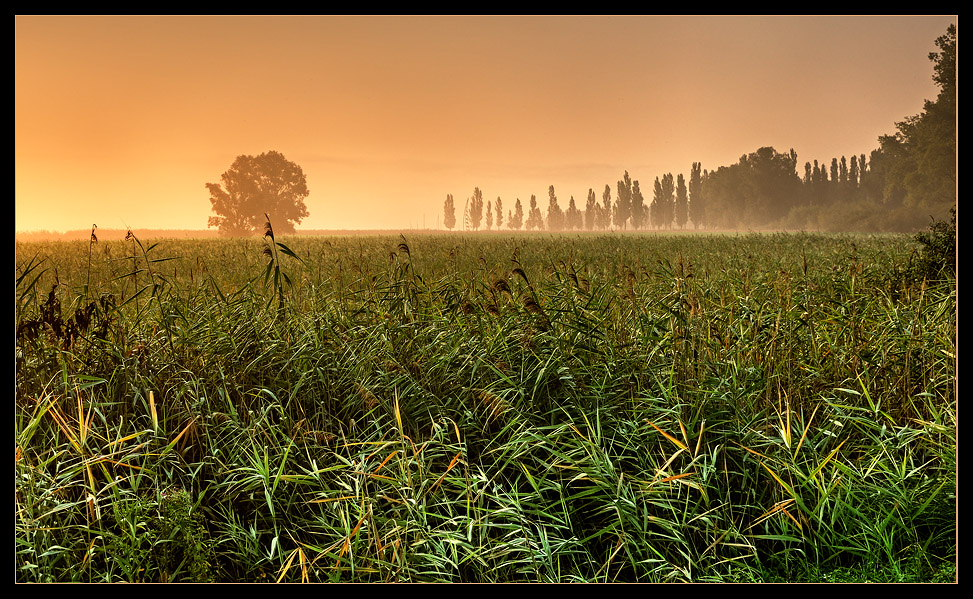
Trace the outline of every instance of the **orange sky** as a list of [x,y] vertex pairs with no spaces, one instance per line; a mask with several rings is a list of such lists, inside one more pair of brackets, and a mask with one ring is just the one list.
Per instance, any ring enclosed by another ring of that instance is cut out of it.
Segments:
[[762,146],[797,150],[799,163],[872,152],[879,136],[895,132],[894,123],[922,111],[923,100],[936,98],[928,52],[937,50],[933,41],[958,19],[954,16],[774,17],[520,17],[208,17],[16,16],[15,21],[16,231],[134,228],[204,229],[212,212],[205,183],[218,181],[237,155],[277,150],[304,169],[310,193],[306,201],[309,214],[298,229],[437,227],[446,195],[453,194],[459,208],[477,185],[490,201],[500,196],[508,210],[519,196],[526,209],[531,193],[546,211],[548,187],[553,184],[563,209],[572,195],[582,209],[590,187],[600,197],[606,183],[614,187],[626,169],[648,191],[657,175],[688,173],[695,160],[708,170],[730,164]]

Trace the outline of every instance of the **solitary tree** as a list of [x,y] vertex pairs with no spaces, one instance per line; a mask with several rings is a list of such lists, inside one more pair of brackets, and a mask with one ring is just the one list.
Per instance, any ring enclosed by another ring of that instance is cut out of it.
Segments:
[[454,227],[456,222],[454,201],[452,195],[448,193],[444,206],[444,224],[450,231]]
[[492,229],[493,221],[492,202],[487,202],[486,207],[487,207],[486,216],[486,229],[488,230]]
[[208,218],[208,227],[217,227],[223,235],[247,235],[263,229],[269,215],[278,233],[294,233],[295,225],[309,215],[304,200],[309,194],[306,183],[306,178],[300,166],[287,160],[280,152],[270,151],[257,156],[243,155],[237,157],[230,167],[221,177],[221,184],[207,183],[213,212],[217,215]]
[[501,198],[498,196],[496,203],[496,226],[498,230],[502,228],[501,227],[503,222],[503,206]]

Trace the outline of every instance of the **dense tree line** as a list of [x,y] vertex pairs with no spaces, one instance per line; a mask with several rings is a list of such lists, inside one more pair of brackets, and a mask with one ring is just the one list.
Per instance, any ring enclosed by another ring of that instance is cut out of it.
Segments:
[[[628,230],[704,228],[731,229],[781,228],[823,230],[915,231],[927,226],[930,218],[943,219],[955,208],[957,179],[956,26],[952,25],[935,42],[939,51],[928,55],[934,65],[933,79],[940,90],[935,100],[927,100],[921,113],[894,124],[897,132],[879,137],[879,146],[868,157],[863,153],[804,162],[801,168],[794,148],[785,153],[768,146],[741,156],[737,163],[706,171],[698,161],[692,164],[688,180],[681,174],[667,173],[654,178],[651,201],[647,204],[639,183],[626,170],[617,182],[614,201],[607,183],[600,203],[593,188],[589,189],[583,211],[571,196],[566,210],[561,207],[553,185],[548,188],[549,197],[545,218],[532,194],[526,222],[519,197],[505,220],[508,230]],[[482,192],[476,187],[465,211],[465,230],[479,230],[483,207]],[[445,204],[447,228],[452,228],[455,221],[451,194]],[[502,200],[498,197],[494,205],[498,230],[503,222]],[[493,226],[492,207],[487,203],[486,229]]]
[[832,158],[828,165],[816,161],[804,165],[802,206],[791,213],[785,225],[834,230],[849,228],[867,230],[910,231],[922,229],[929,224],[930,217],[940,221],[947,218],[957,202],[957,100],[956,25],[950,25],[945,34],[934,40],[939,51],[928,54],[933,66],[933,80],[939,88],[936,100],[925,100],[922,112],[895,124],[897,132],[879,137],[879,147],[872,151],[866,161],[866,155]]

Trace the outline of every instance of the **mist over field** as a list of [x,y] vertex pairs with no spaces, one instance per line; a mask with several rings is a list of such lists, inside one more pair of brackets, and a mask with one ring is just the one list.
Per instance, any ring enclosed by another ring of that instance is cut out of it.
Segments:
[[[268,211],[286,234],[289,225],[303,231],[447,229],[443,200],[454,198],[456,229],[465,229],[463,210],[478,189],[504,230],[518,199],[527,218],[531,196],[536,196],[546,230],[558,229],[557,212],[569,213],[571,198],[582,213],[592,192],[600,205],[608,185],[613,209],[619,200],[617,181],[639,182],[648,218],[626,210],[608,216],[606,230],[690,228],[694,229],[916,232],[947,216],[956,190],[955,54],[947,31],[956,16],[547,16],[413,17],[78,16],[17,16],[15,22],[16,231],[135,230],[213,230],[209,220],[229,213],[214,210],[211,183],[222,187],[222,174],[239,170],[239,158],[281,154],[306,176],[305,213],[290,214],[267,198],[247,217],[259,220]],[[688,205],[709,206],[700,216],[667,209],[668,197],[656,198],[656,183],[672,191],[677,208],[680,175],[688,186],[696,164],[703,180],[699,198],[687,189]],[[549,187],[554,186],[558,211],[550,208]]]

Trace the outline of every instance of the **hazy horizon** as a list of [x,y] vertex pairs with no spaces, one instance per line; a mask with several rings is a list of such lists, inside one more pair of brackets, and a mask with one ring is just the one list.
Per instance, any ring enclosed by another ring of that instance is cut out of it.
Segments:
[[17,232],[104,229],[206,230],[211,208],[205,183],[217,182],[237,156],[276,150],[302,167],[307,177],[309,214],[297,230],[433,229],[441,225],[443,200],[451,193],[459,207],[477,186],[486,199],[527,203],[533,193],[543,205],[552,184],[563,208],[571,197],[582,207],[590,187],[598,194],[627,172],[645,186],[663,173],[688,174],[693,161],[714,170],[764,146],[796,151],[800,163],[869,153],[878,146],[878,136],[895,133],[895,123],[922,111],[924,100],[937,97],[928,55],[955,15],[940,16],[521,16],[475,17],[15,16],[15,227]]

